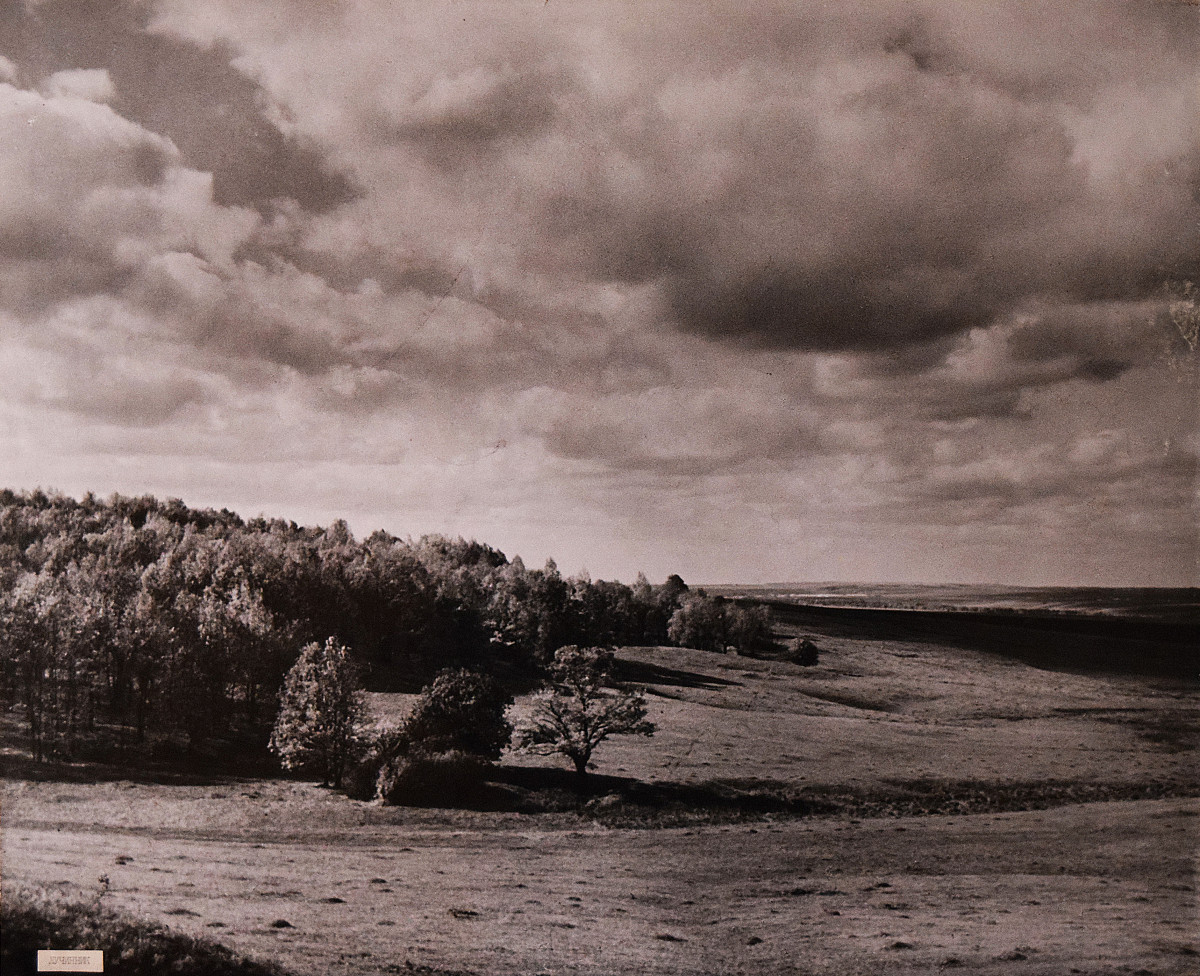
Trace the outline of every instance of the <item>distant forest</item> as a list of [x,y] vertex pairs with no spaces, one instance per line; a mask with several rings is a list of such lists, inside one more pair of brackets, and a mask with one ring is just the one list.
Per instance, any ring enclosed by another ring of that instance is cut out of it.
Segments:
[[189,757],[223,762],[263,752],[277,710],[279,685],[305,643],[335,637],[352,650],[371,690],[417,690],[444,667],[461,667],[492,675],[511,687],[534,684],[558,647],[679,644],[710,650],[753,650],[771,641],[768,613],[691,590],[677,575],[656,586],[640,574],[632,585],[561,575],[552,561],[536,570],[486,544],[432,535],[413,541],[378,531],[359,541],[341,520],[323,529],[265,517],[246,520],[229,510],[193,509],[176,499],[86,495],[80,500],[54,493],[0,490],[0,705],[24,722],[35,758],[68,757],[116,760]]

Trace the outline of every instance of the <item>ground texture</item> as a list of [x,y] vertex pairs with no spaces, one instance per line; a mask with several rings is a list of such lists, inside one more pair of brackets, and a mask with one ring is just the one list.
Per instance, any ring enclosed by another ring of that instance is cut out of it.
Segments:
[[[824,652],[817,668],[672,649],[623,651],[625,677],[647,684],[658,736],[602,746],[597,772],[620,782],[774,792],[811,800],[820,813],[688,818],[627,815],[617,792],[580,809],[534,815],[437,809],[386,809],[285,780],[231,780],[178,784],[94,778],[83,768],[38,777],[14,761],[3,789],[4,883],[92,896],[107,876],[105,902],[304,973],[382,973],[423,966],[483,973],[923,973],[950,970],[982,974],[1194,973],[1200,970],[1196,881],[1198,826],[1195,689],[1171,681],[1052,672],[993,655],[934,644],[814,635]],[[403,712],[406,698],[377,696],[372,705],[383,718]],[[510,755],[514,772],[537,761]]]

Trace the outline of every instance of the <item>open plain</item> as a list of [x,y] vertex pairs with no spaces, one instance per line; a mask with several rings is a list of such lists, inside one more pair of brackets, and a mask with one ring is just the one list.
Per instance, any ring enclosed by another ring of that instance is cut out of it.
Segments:
[[[622,676],[647,686],[656,737],[606,743],[597,754],[598,793],[587,804],[531,813],[440,808],[383,808],[288,779],[120,779],[75,766],[40,775],[10,752],[2,807],[4,883],[91,897],[303,973],[384,974],[411,966],[485,974],[768,973],[1186,974],[1200,965],[1196,876],[1200,822],[1194,686],[1180,680],[1045,670],[998,655],[935,643],[856,635],[812,632],[823,652],[817,667],[668,648],[622,650]],[[715,790],[723,797],[785,797],[789,804],[688,810],[686,797]],[[502,762],[517,783],[551,762],[517,754]],[[382,717],[403,712],[404,696],[373,696],[372,707]],[[635,804],[621,791],[632,782],[660,800]]]

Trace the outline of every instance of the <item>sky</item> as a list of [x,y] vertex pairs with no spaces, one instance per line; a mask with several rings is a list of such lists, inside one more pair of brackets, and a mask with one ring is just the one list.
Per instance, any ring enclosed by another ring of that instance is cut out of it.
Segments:
[[1198,584],[1196,292],[1200,262],[1200,6],[1158,2],[634,2],[571,0],[0,0],[0,485],[160,496],[322,525],[344,517],[357,533],[464,535],[569,573],[718,583],[816,580],[1091,585]]

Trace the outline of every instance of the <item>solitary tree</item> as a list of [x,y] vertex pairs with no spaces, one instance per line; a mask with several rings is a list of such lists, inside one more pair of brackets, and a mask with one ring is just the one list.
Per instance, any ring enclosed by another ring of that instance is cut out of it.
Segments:
[[309,770],[319,776],[325,786],[339,786],[358,744],[365,708],[358,671],[343,644],[331,637],[323,644],[315,642],[306,645],[286,677],[280,696],[280,709],[270,741],[270,748],[278,754],[284,768]]
[[571,760],[580,779],[584,778],[592,755],[599,745],[613,735],[653,735],[657,727],[646,719],[647,708],[641,692],[604,688],[605,681],[611,671],[614,657],[611,650],[595,647],[581,649],[572,645],[558,649],[550,666],[551,686],[536,697],[530,721],[518,734],[518,746],[530,751],[548,755],[560,754]]

